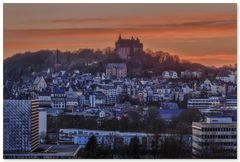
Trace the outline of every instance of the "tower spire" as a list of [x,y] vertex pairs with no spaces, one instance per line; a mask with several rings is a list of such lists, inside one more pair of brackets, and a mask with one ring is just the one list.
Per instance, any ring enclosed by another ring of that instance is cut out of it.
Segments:
[[56,53],[56,63],[59,64],[60,63],[59,56],[59,50],[57,48]]
[[121,33],[119,33],[119,40],[123,39],[121,37]]

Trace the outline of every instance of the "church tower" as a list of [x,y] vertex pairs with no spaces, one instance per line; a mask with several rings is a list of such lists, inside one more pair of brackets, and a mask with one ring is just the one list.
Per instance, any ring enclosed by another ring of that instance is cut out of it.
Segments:
[[60,54],[59,50],[56,50],[55,53],[55,61],[54,68],[55,72],[59,72],[61,67],[60,56],[59,52]]

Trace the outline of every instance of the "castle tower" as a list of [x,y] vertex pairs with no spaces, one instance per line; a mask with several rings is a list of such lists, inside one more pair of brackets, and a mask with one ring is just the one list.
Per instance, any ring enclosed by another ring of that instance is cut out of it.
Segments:
[[143,51],[143,45],[138,38],[136,39],[133,37],[132,37],[129,39],[122,39],[121,34],[120,34],[118,39],[116,43],[115,42],[116,53],[119,57],[125,60],[127,60],[134,54],[140,51]]

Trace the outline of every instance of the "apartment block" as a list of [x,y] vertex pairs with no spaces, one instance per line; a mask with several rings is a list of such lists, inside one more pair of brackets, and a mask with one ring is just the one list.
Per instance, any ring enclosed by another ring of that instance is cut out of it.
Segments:
[[192,153],[194,157],[199,158],[236,158],[237,156],[237,123],[232,121],[232,117],[213,116],[211,117],[206,117],[206,120],[203,122],[193,122],[192,125]]
[[38,147],[39,143],[39,134],[38,129],[39,125],[38,112],[38,105],[37,101],[33,100],[34,101],[28,100],[4,100],[4,112],[3,116],[4,120],[4,126],[3,133],[4,131],[3,142],[3,148],[4,152],[26,152],[33,151]]

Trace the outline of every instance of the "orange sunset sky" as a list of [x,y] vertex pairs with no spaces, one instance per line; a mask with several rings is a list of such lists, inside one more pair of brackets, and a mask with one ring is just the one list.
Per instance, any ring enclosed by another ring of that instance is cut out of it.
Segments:
[[144,44],[144,49],[148,48],[154,51],[160,50],[179,55],[181,58],[211,66],[219,66],[237,63],[237,5],[235,4],[4,4],[4,58],[9,57],[19,52],[32,51],[36,51],[40,49],[45,49],[76,50],[82,48],[86,48],[103,49],[107,47],[113,47],[119,33],[125,38],[133,36],[138,37]]

